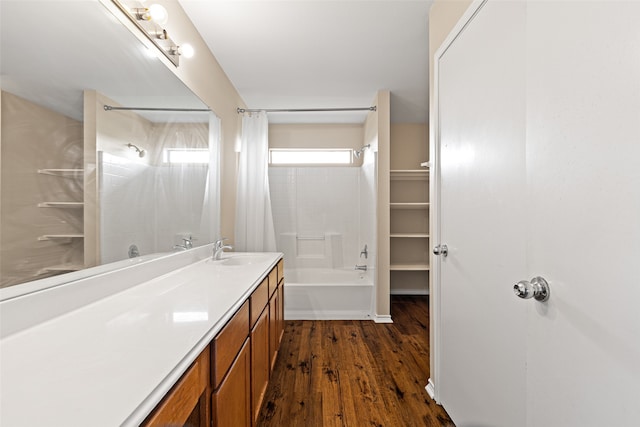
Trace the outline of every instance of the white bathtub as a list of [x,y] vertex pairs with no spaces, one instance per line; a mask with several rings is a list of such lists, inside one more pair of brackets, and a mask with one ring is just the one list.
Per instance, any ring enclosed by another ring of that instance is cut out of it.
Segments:
[[285,319],[290,320],[363,320],[370,319],[372,311],[373,295],[373,283],[370,272],[366,273],[354,270],[347,270],[311,268],[285,269]]

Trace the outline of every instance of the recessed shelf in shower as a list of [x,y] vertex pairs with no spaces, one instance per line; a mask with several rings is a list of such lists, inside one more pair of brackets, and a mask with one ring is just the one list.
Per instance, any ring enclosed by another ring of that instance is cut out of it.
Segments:
[[52,208],[73,209],[79,209],[84,207],[84,203],[82,202],[40,202],[42,203],[38,203],[38,207],[43,208]]
[[41,241],[55,240],[58,241],[66,241],[70,242],[72,240],[70,239],[79,238],[84,238],[84,234],[52,234],[48,235],[43,235],[38,237],[38,240]]
[[73,178],[78,177],[82,177],[85,169],[38,169],[36,173],[41,174],[50,175],[64,177],[69,177]]

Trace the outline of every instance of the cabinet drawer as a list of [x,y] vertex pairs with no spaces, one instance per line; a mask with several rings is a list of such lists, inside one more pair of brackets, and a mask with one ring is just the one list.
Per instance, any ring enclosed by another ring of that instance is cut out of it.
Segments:
[[278,282],[277,271],[277,267],[274,267],[270,272],[268,276],[269,288],[269,299],[273,295],[277,288]]
[[217,389],[249,334],[249,301],[246,301],[213,340],[212,381],[214,389]]
[[260,316],[260,315],[266,306],[268,302],[269,297],[268,278],[265,278],[259,286],[254,291],[251,295],[250,300],[250,324],[252,328]]
[[[208,397],[205,392],[209,381],[209,364],[210,356],[209,347],[207,347],[168,393],[161,402],[143,424],[144,427],[175,425],[183,425],[189,418],[194,409],[199,403],[203,406],[198,409],[203,420],[208,416]],[[201,422],[200,425],[205,426],[207,422]]]
[[280,259],[277,265],[277,278],[279,284],[283,279],[284,277],[284,260],[282,259]]

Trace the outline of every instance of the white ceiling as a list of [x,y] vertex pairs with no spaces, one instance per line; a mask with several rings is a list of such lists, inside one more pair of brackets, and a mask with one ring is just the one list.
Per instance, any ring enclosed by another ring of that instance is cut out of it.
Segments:
[[[369,107],[378,89],[391,90],[391,122],[427,122],[428,113],[428,13],[432,0],[342,0],[338,1],[324,0],[253,1],[241,0],[179,0],[181,4],[249,108],[304,108]],[[366,113],[343,113],[325,114],[300,113],[294,114],[274,113],[269,115],[271,123],[363,122]]]

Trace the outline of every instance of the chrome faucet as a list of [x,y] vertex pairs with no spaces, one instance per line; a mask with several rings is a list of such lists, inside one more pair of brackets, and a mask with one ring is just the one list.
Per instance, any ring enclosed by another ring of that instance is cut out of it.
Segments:
[[366,271],[367,271],[367,266],[366,264],[364,265],[357,265],[355,266],[355,270]]
[[194,240],[192,236],[187,237],[189,238],[182,238],[183,243],[182,245],[178,244],[173,246],[173,249],[175,249],[183,251],[194,248],[193,247],[193,240]]
[[360,257],[364,256],[365,259],[368,259],[368,251],[366,243],[363,249],[360,253]]
[[212,260],[220,260],[221,255],[224,251],[224,249],[228,249],[232,251],[233,247],[228,245],[224,245],[224,241],[228,240],[227,238],[223,238],[218,240],[214,243]]

